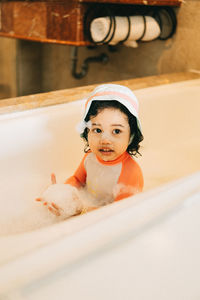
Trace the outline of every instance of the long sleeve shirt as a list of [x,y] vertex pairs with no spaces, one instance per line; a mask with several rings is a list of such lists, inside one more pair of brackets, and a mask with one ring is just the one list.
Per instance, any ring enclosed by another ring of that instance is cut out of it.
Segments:
[[85,154],[79,166],[75,172],[74,175],[67,179],[65,183],[69,184],[78,188],[85,187],[88,192],[99,202],[99,205],[104,205],[111,202],[120,200],[135,194],[142,191],[144,182],[142,172],[139,166],[133,158],[126,152],[119,157],[115,160],[111,161],[103,161],[93,153],[89,152],[90,153]]

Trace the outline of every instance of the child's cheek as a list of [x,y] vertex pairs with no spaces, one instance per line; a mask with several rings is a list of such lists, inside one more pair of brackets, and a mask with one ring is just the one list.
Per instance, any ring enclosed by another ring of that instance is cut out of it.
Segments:
[[93,151],[93,150],[97,145],[97,139],[95,137],[91,136],[88,135],[88,143],[91,150]]

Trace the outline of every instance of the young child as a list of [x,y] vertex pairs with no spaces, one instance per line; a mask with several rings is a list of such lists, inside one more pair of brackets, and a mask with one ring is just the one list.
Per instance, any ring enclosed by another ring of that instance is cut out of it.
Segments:
[[[60,192],[61,185],[54,185],[50,187],[42,197],[43,202],[47,205],[49,210],[56,215],[60,215],[66,211],[65,205],[68,207],[67,201],[70,201],[70,208],[73,202],[74,209],[70,210],[69,216],[77,214],[83,211],[88,211],[92,208],[98,207],[109,203],[123,199],[142,191],[143,187],[143,177],[141,169],[132,156],[139,153],[139,144],[143,139],[140,123],[138,116],[138,103],[137,99],[130,89],[124,86],[113,84],[105,84],[97,87],[89,96],[85,104],[85,110],[83,118],[79,126],[79,130],[80,136],[86,141],[85,154],[79,166],[72,177],[67,179],[65,183],[62,187],[63,192]],[[93,203],[90,207],[81,202],[81,193],[82,187],[91,196]],[[70,190],[71,196],[70,198],[67,189]],[[51,183],[55,183],[54,176]],[[49,192],[54,190],[53,195]],[[55,199],[60,197],[61,200]]]

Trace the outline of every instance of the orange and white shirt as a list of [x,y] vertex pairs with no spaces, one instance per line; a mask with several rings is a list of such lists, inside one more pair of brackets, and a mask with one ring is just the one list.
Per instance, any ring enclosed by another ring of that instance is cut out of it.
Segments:
[[78,188],[82,187],[86,187],[86,190],[97,200],[99,205],[104,205],[111,202],[120,200],[135,194],[142,191],[143,187],[143,177],[142,172],[139,166],[133,158],[125,151],[120,157],[113,161],[104,161],[91,152],[87,152],[89,153],[85,154],[79,166],[75,172],[74,175],[67,179],[66,184],[69,184]]

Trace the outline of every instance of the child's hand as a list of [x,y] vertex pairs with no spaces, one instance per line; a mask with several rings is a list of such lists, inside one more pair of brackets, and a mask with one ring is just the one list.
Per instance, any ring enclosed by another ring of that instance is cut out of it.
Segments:
[[81,212],[80,214],[85,214],[86,213],[94,210],[98,208],[96,207],[84,207]]
[[[48,203],[48,201],[45,201],[47,200],[43,198],[45,197],[39,197],[41,198],[36,198],[35,200],[43,203],[43,205],[47,206],[48,210],[54,214],[54,215],[59,216],[60,216],[60,209],[54,202]],[[51,182],[52,184],[56,184],[56,178],[55,174],[52,173],[51,176]]]
[[52,185],[49,186],[45,191],[42,196],[42,197],[36,199],[36,201],[43,203],[43,205],[47,206],[48,210],[56,216],[66,218],[77,214],[81,212],[82,208],[81,202],[79,198],[78,191],[76,188],[70,185],[66,184],[57,184],[56,182],[56,178],[54,174],[53,175],[52,173],[51,178]]
[[39,201],[43,203],[43,205],[47,206],[48,210],[52,213],[57,216],[60,216],[62,211],[62,208],[61,208],[53,202],[49,203],[48,202],[43,199],[45,198],[37,198],[34,200]]

